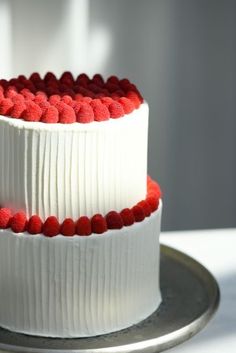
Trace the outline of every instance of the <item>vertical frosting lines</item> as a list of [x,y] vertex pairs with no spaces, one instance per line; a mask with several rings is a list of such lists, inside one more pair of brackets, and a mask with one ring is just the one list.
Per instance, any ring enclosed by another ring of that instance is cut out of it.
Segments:
[[121,211],[122,208],[131,207],[146,196],[147,147],[148,110],[146,103],[130,114],[120,119],[111,119],[105,122],[86,124],[72,124],[68,127],[61,124],[48,124],[24,122],[0,116],[0,135],[1,139],[0,160],[1,165],[0,178],[0,206],[10,207],[15,211],[24,210],[29,218],[33,213],[38,215],[44,220],[49,216],[56,216],[61,223],[65,218],[70,217],[75,220],[80,216],[84,215],[91,216],[96,213],[106,214],[111,210]]

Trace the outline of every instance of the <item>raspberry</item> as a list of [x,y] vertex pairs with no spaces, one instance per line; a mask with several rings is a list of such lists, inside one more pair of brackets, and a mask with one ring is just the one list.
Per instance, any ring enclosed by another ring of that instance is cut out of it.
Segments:
[[50,95],[49,102],[49,103],[56,106],[61,100],[61,97],[58,95],[52,95],[51,97]]
[[92,232],[94,233],[101,234],[107,231],[107,226],[105,218],[100,214],[97,214],[92,217],[91,222]]
[[123,226],[124,225],[123,222],[121,215],[115,211],[110,211],[106,216],[106,220],[108,229],[121,229]]
[[49,216],[46,220],[44,224],[43,223],[42,232],[43,234],[49,237],[53,237],[59,234],[60,230],[60,226],[58,221],[56,217],[54,216]]
[[26,99],[30,100],[34,100],[35,96],[28,88],[25,88],[20,91],[20,92]]
[[18,212],[11,218],[10,225],[13,232],[18,233],[23,232],[25,230],[27,222],[26,216],[24,212],[20,211],[21,212]]
[[36,73],[32,73],[29,79],[30,81],[34,82],[41,81],[41,77],[40,77],[39,73],[35,72]]
[[57,123],[59,119],[59,114],[57,108],[53,106],[48,106],[50,107],[46,108],[42,115],[41,120],[42,122],[49,123]]
[[99,74],[95,74],[92,79],[92,82],[98,86],[102,86],[104,85],[104,81],[103,77]]
[[152,211],[150,206],[148,202],[145,200],[141,200],[143,201],[140,201],[137,205],[142,207],[143,211],[144,211],[145,217],[149,217]]
[[141,101],[137,93],[133,91],[128,91],[126,95],[126,98],[130,99],[134,105],[136,109],[139,108],[139,107],[141,103]]
[[63,222],[60,229],[60,233],[66,236],[73,236],[75,233],[75,225],[74,221],[70,218],[66,218]]
[[137,205],[132,208],[132,213],[133,211],[134,217],[136,222],[140,222],[144,220],[145,216],[145,214],[143,208],[140,206]]
[[118,80],[117,76],[113,75],[114,76],[110,76],[107,80],[107,83],[111,83],[115,85],[119,85],[119,78]]
[[93,108],[102,104],[101,100],[97,98],[96,99],[92,99],[90,103],[91,107]]
[[9,223],[12,216],[11,210],[8,208],[1,208],[0,211],[0,228],[4,228],[4,229],[9,227]]
[[85,216],[81,216],[76,223],[76,234],[83,236],[87,236],[91,234],[92,232],[91,226],[91,222],[89,218]]
[[110,97],[102,97],[101,99],[102,103],[106,105],[107,107],[111,106],[109,105],[114,102],[112,98]]
[[20,101],[19,101],[15,103],[14,104],[14,105],[12,109],[11,110],[11,117],[16,118],[20,118],[22,114],[26,109],[26,104],[24,102]]
[[120,213],[121,216],[123,221],[124,226],[128,226],[132,225],[135,221],[134,215],[132,211],[128,208],[124,208],[126,209],[123,209]]
[[43,224],[41,219],[38,215],[35,215],[31,216],[28,222],[27,227],[27,231],[31,234],[40,234],[42,232],[42,228]]
[[77,122],[82,123],[88,123],[94,121],[94,113],[92,108],[89,104],[85,103],[81,103],[81,106],[79,111],[77,115]]
[[35,103],[38,104],[42,102],[47,101],[47,97],[45,93],[41,92],[37,92],[34,100]]
[[0,114],[3,115],[8,115],[10,111],[13,106],[13,103],[11,99],[7,98],[3,98],[0,103]]
[[39,121],[42,114],[42,110],[41,110],[40,106],[31,101],[27,101],[26,104],[26,109],[23,114],[22,117],[23,115],[24,120],[28,121],[32,121],[36,122]]
[[72,99],[71,96],[68,95],[64,95],[61,99],[62,101],[68,105],[70,105],[72,103]]
[[108,108],[109,109],[111,118],[118,118],[124,115],[124,111],[122,106],[119,102],[113,101],[114,102],[110,104]]
[[152,196],[148,196],[146,200],[150,206],[153,213],[156,209],[157,211],[157,209],[159,205],[159,199],[156,197]]
[[109,82],[108,82],[104,85],[104,89],[105,88],[111,93],[116,91],[119,90],[120,87],[116,84]]
[[122,106],[124,110],[125,114],[128,114],[132,112],[135,108],[135,107],[132,101],[129,99],[125,97],[122,97],[118,99],[119,102]]
[[9,87],[5,95],[7,99],[8,98],[12,98],[18,94],[15,88],[11,88]]
[[101,121],[108,120],[110,117],[110,113],[106,105],[100,103],[100,104],[95,105],[93,108],[94,115],[95,121]]
[[64,103],[63,108],[60,112],[59,115],[59,122],[62,123],[66,124],[70,123],[74,123],[76,120],[76,116],[74,111],[73,108],[68,105]]
[[76,115],[77,116],[81,107],[81,102],[78,101],[74,101],[74,103],[73,108]]
[[88,76],[84,73],[83,73],[79,75],[76,80],[76,83],[82,86],[86,87],[89,82],[90,81]]
[[44,78],[44,81],[47,82],[51,80],[57,80],[55,75],[51,72],[47,72]]

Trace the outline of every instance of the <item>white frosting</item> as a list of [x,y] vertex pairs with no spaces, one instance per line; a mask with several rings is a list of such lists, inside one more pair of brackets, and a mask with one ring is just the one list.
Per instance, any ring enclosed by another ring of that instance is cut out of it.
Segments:
[[144,103],[137,110],[119,119],[113,119],[103,122],[95,122],[88,124],[48,124],[37,122],[31,122],[0,116],[0,198],[1,206],[10,207],[15,211],[24,210],[28,216],[35,214],[40,215],[44,221],[50,215],[56,215],[60,221],[67,217],[77,218],[81,215],[91,216],[96,213],[105,214],[113,209],[119,211],[126,207],[130,207],[146,197],[147,156],[148,104]]
[[0,230],[0,326],[15,331],[29,334],[56,337],[76,337],[91,336],[116,331],[136,323],[150,315],[159,305],[161,301],[159,286],[159,239],[162,204],[159,209],[143,222],[117,230],[112,230],[100,235],[66,237],[59,235],[51,239],[41,235],[30,235],[26,233],[16,234],[9,230]]

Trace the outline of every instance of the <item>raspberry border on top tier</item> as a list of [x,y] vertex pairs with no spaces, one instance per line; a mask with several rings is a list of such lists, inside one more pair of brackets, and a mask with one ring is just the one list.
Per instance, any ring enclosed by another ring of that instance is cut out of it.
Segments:
[[120,229],[126,226],[130,226],[136,222],[142,222],[145,218],[150,216],[152,212],[155,212],[158,208],[160,198],[161,200],[162,194],[159,185],[148,176],[147,181],[147,192],[146,199],[139,202],[130,209],[128,208],[123,209],[121,212],[111,211],[104,216],[100,214],[97,214],[90,218],[83,216],[79,217],[77,221],[74,221],[70,218],[66,218],[60,225],[58,219],[54,216],[49,216],[43,223],[38,215],[33,215],[28,220],[24,212],[18,212],[13,215],[9,208],[0,208],[0,229],[4,229],[11,228],[12,231],[16,233],[21,233],[26,231],[30,234],[42,234],[48,237],[53,237],[59,234],[66,236],[73,236],[77,235],[84,236],[88,236],[93,233],[98,234],[103,234],[109,229]]
[[102,121],[119,118],[137,109],[144,100],[135,85],[125,78],[120,80],[115,76],[111,76],[105,82],[101,75],[97,74],[90,78],[85,74],[81,74],[76,78],[69,72],[64,72],[58,80],[53,73],[49,72],[42,79],[38,73],[34,73],[27,79],[23,74],[10,80],[0,79],[0,115],[22,120],[28,121],[50,123],[59,123],[68,124],[77,122],[80,123],[88,123],[94,121]]

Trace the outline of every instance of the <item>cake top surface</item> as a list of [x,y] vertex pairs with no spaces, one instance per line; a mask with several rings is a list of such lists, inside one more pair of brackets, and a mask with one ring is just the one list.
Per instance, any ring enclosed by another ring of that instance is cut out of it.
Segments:
[[116,119],[131,113],[143,103],[143,98],[135,85],[126,78],[120,80],[115,76],[111,76],[105,81],[101,75],[97,74],[90,78],[85,74],[81,74],[76,78],[69,72],[64,72],[59,79],[53,73],[49,72],[42,78],[38,73],[34,73],[28,78],[22,75],[8,80],[4,79],[0,80],[0,115],[16,119],[35,122],[67,124],[78,123],[89,123],[95,121],[99,122],[111,119]]

